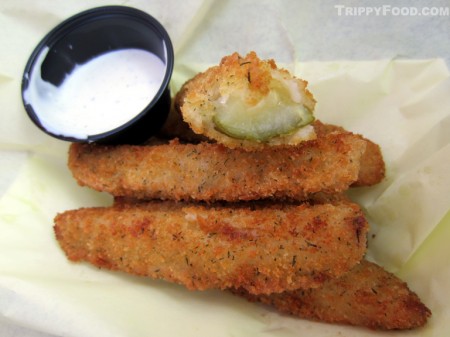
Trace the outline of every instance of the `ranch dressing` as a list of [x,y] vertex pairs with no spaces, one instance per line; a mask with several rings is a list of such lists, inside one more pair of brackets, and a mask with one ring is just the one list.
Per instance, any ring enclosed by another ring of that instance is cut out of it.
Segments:
[[24,94],[24,99],[26,103],[31,105],[44,128],[53,133],[59,135],[84,139],[91,135],[95,135],[112,130],[122,125],[136,116],[148,105],[159,90],[165,74],[166,66],[157,56],[150,52],[138,49],[125,49],[109,52],[98,56],[81,65],[77,65],[58,87],[42,79],[40,69],[43,61],[48,52],[48,48],[40,54],[29,80],[29,85]]

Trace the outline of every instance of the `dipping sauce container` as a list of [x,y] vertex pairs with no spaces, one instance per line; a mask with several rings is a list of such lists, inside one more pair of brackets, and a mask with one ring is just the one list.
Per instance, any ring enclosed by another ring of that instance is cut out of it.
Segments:
[[47,134],[59,139],[74,142],[87,142],[139,144],[150,138],[161,128],[167,117],[170,107],[170,97],[169,84],[173,69],[174,59],[172,43],[163,26],[149,14],[134,8],[122,6],[106,6],[84,11],[64,21],[49,32],[35,48],[25,68],[22,81],[22,98],[26,112],[34,123]]

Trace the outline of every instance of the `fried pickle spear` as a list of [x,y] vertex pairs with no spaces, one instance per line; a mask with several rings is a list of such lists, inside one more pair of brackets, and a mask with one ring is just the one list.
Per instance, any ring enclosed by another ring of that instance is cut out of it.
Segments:
[[240,149],[230,149],[216,143],[184,144],[173,141],[166,145],[132,146],[128,145],[108,146],[89,144],[71,144],[68,165],[78,183],[100,191],[108,192],[115,196],[126,196],[144,199],[195,200],[213,201],[220,200],[229,201],[250,200],[268,198],[283,198],[301,200],[307,199],[310,194],[318,192],[333,193],[344,191],[357,180],[360,167],[360,158],[365,149],[365,142],[352,134],[329,134],[312,141],[304,142],[295,147],[272,148],[251,152]]
[[287,291],[282,293],[266,295],[253,295],[242,289],[233,289],[232,292],[253,302],[260,302],[273,307],[283,313],[303,318],[331,323],[336,323],[363,326],[373,329],[410,329],[424,326],[432,312],[424,305],[416,294],[409,289],[406,283],[376,264],[363,260],[350,271],[338,278],[328,280],[319,288],[303,290]]
[[[379,145],[360,135],[356,135],[366,142],[366,148],[361,159],[360,171],[358,175],[358,179],[351,185],[355,187],[366,186],[371,186],[381,182],[385,176],[385,165],[382,153]],[[334,132],[345,133],[349,133],[345,129],[339,126],[321,123],[318,119],[313,124],[318,137]]]
[[[360,165],[360,169],[357,180],[351,185],[354,187],[371,186],[381,182],[385,176],[385,164],[381,150],[379,145],[360,135],[356,135],[366,142],[366,149],[361,158]],[[213,141],[204,136],[196,134],[190,129],[188,124],[183,121],[179,108],[180,102],[176,99],[173,107],[171,111],[167,122],[161,131],[161,136],[168,139],[178,138],[186,142],[197,143],[205,141]],[[323,123],[316,119],[311,125],[313,126],[317,137],[321,137],[332,132],[351,133],[339,126]],[[178,100],[180,95],[177,95]]]
[[314,121],[313,113],[315,101],[312,95],[306,88],[308,82],[294,77],[286,70],[278,68],[273,60],[260,60],[254,51],[243,57],[237,53],[224,57],[219,65],[210,68],[191,79],[183,85],[175,100],[184,120],[195,133],[205,136],[231,148],[260,149],[268,145],[294,145],[306,140],[315,139],[314,128],[309,124]]
[[301,288],[317,287],[327,280],[345,273],[361,260],[366,248],[367,223],[359,206],[353,203],[284,205],[264,204],[205,205],[159,201],[146,202],[119,202],[113,207],[72,210],[56,215],[54,228],[56,237],[69,259],[73,261],[87,261],[99,267],[170,281],[185,285],[189,289],[202,290],[212,288],[224,289],[232,287],[241,287],[254,294],[281,292]]

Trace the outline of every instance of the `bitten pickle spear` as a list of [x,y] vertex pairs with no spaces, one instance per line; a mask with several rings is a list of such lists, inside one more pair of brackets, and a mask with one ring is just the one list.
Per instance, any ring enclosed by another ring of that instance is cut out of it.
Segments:
[[308,82],[294,77],[286,70],[278,68],[273,60],[260,60],[254,51],[243,57],[236,53],[223,58],[220,64],[206,70],[187,82],[180,91],[176,100],[181,111],[184,121],[188,123],[193,131],[232,148],[239,147],[250,149],[261,148],[267,145],[294,145],[306,140],[315,139],[314,128],[310,125],[314,120],[315,101],[312,95],[306,88]]

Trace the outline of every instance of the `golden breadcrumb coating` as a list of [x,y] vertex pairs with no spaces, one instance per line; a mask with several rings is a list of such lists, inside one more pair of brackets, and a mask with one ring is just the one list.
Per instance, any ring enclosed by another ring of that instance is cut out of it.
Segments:
[[355,135],[345,133],[341,134],[332,133],[311,141],[304,142],[296,146],[277,148],[271,147],[251,152],[240,149],[230,149],[215,143],[183,144],[173,141],[168,144],[140,146],[123,145],[117,146],[109,146],[89,144],[72,144],[69,153],[69,167],[79,184],[110,193],[115,196],[126,196],[146,199],[195,200],[214,201],[218,200],[235,201],[274,198],[305,200],[313,193],[322,192],[330,194],[344,191],[357,180],[360,168],[360,158],[365,149],[365,142]]
[[[219,65],[210,68],[186,82],[175,98],[175,108],[182,112],[183,118],[195,133],[200,134],[232,148],[238,147],[252,149],[261,148],[267,145],[281,145],[285,144],[294,145],[302,141],[316,138],[312,126],[305,126],[296,132],[285,135],[280,135],[263,142],[232,137],[218,130],[213,120],[219,109],[228,110],[233,109],[231,102],[238,102],[239,107],[254,107],[258,104],[262,104],[271,92],[280,91],[285,91],[286,99],[300,106],[306,107],[311,113],[314,109],[315,101],[312,95],[306,88],[308,82],[294,77],[286,70],[278,68],[273,60],[260,60],[254,51],[243,57],[237,53],[224,57]],[[246,114],[245,108],[241,114]]]
[[[359,172],[357,181],[352,184],[353,187],[367,186],[371,186],[381,182],[385,177],[385,164],[381,150],[379,145],[366,138],[361,135],[356,135],[366,142],[366,148],[361,158],[360,172]],[[346,131],[343,127],[323,123],[318,120],[316,120],[313,124],[318,137],[334,132],[345,133],[350,131]]]
[[191,289],[198,289],[242,287],[252,293],[270,293],[301,288],[317,287],[327,280],[345,273],[361,260],[366,250],[366,237],[368,225],[359,206],[349,202],[330,204],[301,205],[262,204],[205,205],[178,203],[171,201],[131,202],[121,201],[112,207],[79,209],[65,212],[55,217],[55,236],[70,260],[77,261],[87,261],[99,267],[180,283]]
[[[360,170],[357,181],[352,184],[353,187],[367,186],[371,186],[381,182],[385,177],[385,164],[380,146],[368,139],[360,135],[357,136],[366,142],[366,149],[361,158],[360,166]],[[177,107],[177,103],[176,100],[170,115],[170,122],[166,123],[162,131],[162,136],[169,139],[178,138],[184,141],[195,143],[208,140],[205,136],[201,135],[195,134],[183,120]],[[332,132],[348,133],[350,132],[339,126],[323,123],[317,119],[312,123],[317,137],[322,137],[322,136]]]
[[232,292],[254,302],[260,302],[274,307],[281,312],[302,318],[333,323],[347,324],[367,327],[373,329],[410,329],[420,327],[426,324],[427,320],[431,315],[430,310],[422,303],[417,295],[409,289],[406,283],[376,264],[363,260],[350,271],[341,277],[328,280],[319,288],[303,290],[287,291],[282,293],[266,295],[253,295],[242,289],[233,289]]

